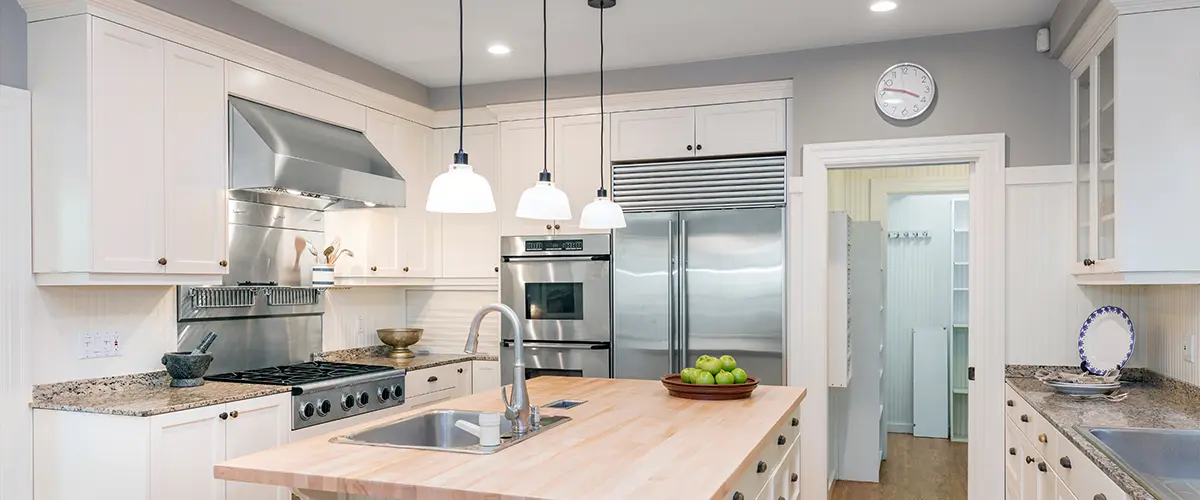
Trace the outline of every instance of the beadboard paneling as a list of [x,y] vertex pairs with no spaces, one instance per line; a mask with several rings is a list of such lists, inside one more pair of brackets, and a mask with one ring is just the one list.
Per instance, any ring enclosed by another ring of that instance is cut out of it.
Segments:
[[1187,362],[1183,358],[1182,350],[1188,335],[1200,335],[1200,286],[1189,285],[1139,287],[1143,300],[1141,313],[1134,317],[1136,331],[1139,337],[1138,348],[1147,367],[1156,372],[1196,385],[1200,385],[1200,363]]
[[33,498],[32,459],[32,413],[28,406],[31,396],[33,360],[30,356],[29,304],[34,290],[30,241],[31,235],[31,176],[30,95],[28,91],[0,86],[0,170],[4,176],[4,183],[0,185],[0,234],[6,235],[6,242],[17,243],[0,245],[0,500],[24,500]]
[[[407,326],[404,288],[393,287],[361,287],[342,290],[332,290],[325,295],[326,312],[323,319],[323,351],[329,351],[377,345],[381,344],[375,331],[380,328],[402,328]],[[361,331],[359,328],[361,316]]]
[[[482,307],[499,301],[498,292],[492,291],[444,291],[411,290],[407,291],[407,319],[409,327],[424,328],[422,339],[414,348],[435,353],[462,353],[470,323],[477,311]],[[480,353],[499,354],[499,315],[494,313],[485,320],[480,330],[479,349]]]
[[967,179],[969,175],[969,165],[935,165],[933,166],[923,166],[851,169],[833,169],[828,172],[829,198],[829,208],[830,212],[841,211],[848,213],[852,219],[860,221],[872,220],[870,206],[872,200],[871,191],[871,181],[882,179]]

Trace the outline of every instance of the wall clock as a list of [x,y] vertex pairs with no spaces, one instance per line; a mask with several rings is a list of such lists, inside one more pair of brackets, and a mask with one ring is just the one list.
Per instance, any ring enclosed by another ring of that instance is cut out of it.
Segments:
[[890,67],[879,78],[875,92],[876,107],[887,117],[896,120],[912,120],[926,113],[933,104],[937,91],[933,77],[926,69],[916,64],[904,62]]

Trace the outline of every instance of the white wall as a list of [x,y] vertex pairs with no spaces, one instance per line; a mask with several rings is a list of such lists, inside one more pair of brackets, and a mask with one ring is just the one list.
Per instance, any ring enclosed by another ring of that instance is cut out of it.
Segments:
[[1176,379],[1200,386],[1200,363],[1187,362],[1183,359],[1182,350],[1188,335],[1200,335],[1200,286],[1187,285],[1137,287],[1142,299],[1138,313],[1132,313],[1138,338],[1137,346],[1138,356],[1150,369]]
[[[494,291],[445,291],[409,290],[407,297],[407,321],[410,326],[424,329],[422,340],[414,348],[437,353],[462,353],[470,323],[475,313],[482,307],[499,301],[498,293]],[[480,330],[479,353],[499,354],[499,315],[494,313],[485,320]]]
[[404,289],[393,287],[362,287],[330,291],[325,296],[326,312],[323,319],[323,351],[329,351],[381,344],[375,331],[380,328],[402,328],[407,326],[407,315]]
[[887,231],[928,231],[931,238],[909,239],[887,239],[887,264],[885,376],[885,404],[886,418],[891,432],[911,433],[913,422],[913,368],[912,329],[920,327],[944,327],[949,331],[951,320],[951,202],[966,197],[959,194],[923,194],[919,195],[894,195],[889,197]]

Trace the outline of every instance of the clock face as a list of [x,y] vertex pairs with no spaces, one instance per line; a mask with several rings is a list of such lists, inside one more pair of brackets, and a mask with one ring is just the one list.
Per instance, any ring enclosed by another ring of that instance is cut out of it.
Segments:
[[875,93],[875,101],[878,109],[890,118],[897,120],[911,120],[924,114],[934,102],[936,88],[932,75],[921,66],[911,63],[900,63],[886,70],[879,79]]

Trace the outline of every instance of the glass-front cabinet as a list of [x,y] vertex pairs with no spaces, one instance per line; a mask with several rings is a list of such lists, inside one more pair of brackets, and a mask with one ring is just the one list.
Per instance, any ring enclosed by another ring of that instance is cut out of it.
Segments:
[[1116,94],[1115,89],[1115,30],[1110,30],[1097,44],[1073,74],[1072,141],[1076,203],[1075,274],[1104,273],[1116,271],[1116,216],[1115,189],[1117,162],[1115,139]]

